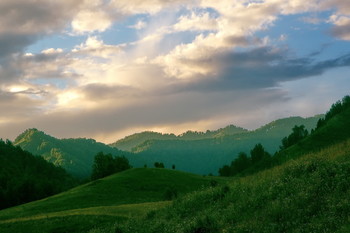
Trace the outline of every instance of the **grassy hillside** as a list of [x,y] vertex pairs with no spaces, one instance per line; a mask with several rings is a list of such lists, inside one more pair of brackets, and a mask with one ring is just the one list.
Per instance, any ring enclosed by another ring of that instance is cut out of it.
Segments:
[[[203,232],[328,232],[348,232],[350,220],[350,204],[349,200],[350,190],[350,140],[346,140],[316,153],[306,155],[299,159],[290,161],[282,165],[255,175],[243,178],[234,178],[227,186],[210,188],[202,191],[197,191],[177,200],[164,209],[152,212],[142,219],[131,219],[125,224],[116,224],[115,229],[123,233],[136,232],[140,233],[159,232],[186,232],[190,233]],[[98,232],[109,232],[102,228]]]
[[350,138],[350,107],[347,107],[340,113],[328,120],[326,124],[320,127],[308,137],[292,147],[288,148],[287,150],[281,151],[280,155],[278,155],[280,160],[283,161],[300,156],[308,152],[316,152],[323,148],[334,144],[342,141],[345,139]]
[[145,160],[149,166],[158,161],[163,162],[168,168],[175,164],[178,169],[199,174],[217,174],[219,168],[235,159],[240,151],[248,153],[257,143],[262,143],[266,150],[271,153],[275,153],[279,148],[282,138],[290,134],[294,126],[304,124],[309,131],[316,126],[317,121],[320,119],[321,115],[310,118],[292,117],[274,121],[254,131],[245,131],[242,133],[237,133],[232,135],[218,136],[211,138],[196,140],[148,140],[134,148],[132,151]]
[[28,129],[16,138],[13,145],[17,145],[35,155],[40,155],[46,160],[57,166],[61,166],[74,176],[82,178],[90,177],[91,173],[94,156],[99,152],[110,153],[116,156],[124,155],[129,159],[132,164],[136,159],[130,153],[121,151],[115,148],[112,148],[102,143],[96,142],[95,140],[82,138],[76,139],[58,139],[46,134],[43,132],[36,129]]
[[149,211],[163,207],[169,204],[169,200],[176,194],[180,196],[193,191],[208,187],[214,184],[225,182],[225,180],[216,177],[205,177],[177,171],[164,169],[151,169],[140,168],[133,169],[86,184],[52,197],[20,206],[0,211],[0,232],[84,232],[100,224],[109,226],[116,221],[125,221],[126,218],[143,215]]

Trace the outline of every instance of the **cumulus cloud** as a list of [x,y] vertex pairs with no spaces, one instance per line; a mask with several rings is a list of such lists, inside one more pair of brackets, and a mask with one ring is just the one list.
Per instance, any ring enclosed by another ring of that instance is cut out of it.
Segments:
[[122,48],[124,46],[119,46],[109,45],[105,44],[102,40],[99,39],[95,36],[91,36],[93,37],[88,37],[86,41],[78,46],[72,51],[73,53],[86,55],[95,56],[103,58],[108,58],[117,54],[118,54],[123,51]]
[[332,15],[330,18],[330,23],[331,21],[334,25],[334,26],[331,30],[332,35],[333,35],[338,38],[345,40],[350,40],[350,16],[336,15]]
[[32,0],[18,0],[14,1],[6,0],[2,0],[0,4],[0,58],[14,52],[21,52],[24,48],[43,36],[56,32],[65,28],[68,20],[72,17],[75,12],[81,5],[82,1],[72,1],[74,0],[58,1]]
[[[158,0],[107,0],[66,0],[57,2],[41,0],[2,0],[0,6],[0,108],[9,110],[0,117],[0,131],[13,136],[28,127],[36,127],[63,136],[98,136],[104,140],[113,141],[117,131],[124,132],[132,128],[136,129],[159,128],[186,130],[191,125],[211,127],[221,127],[225,124],[236,123],[243,126],[258,124],[273,119],[277,114],[265,112],[291,100],[281,86],[285,83],[321,75],[331,69],[350,66],[350,55],[345,52],[343,56],[314,61],[315,55],[297,56],[291,48],[280,45],[289,43],[289,34],[284,32],[273,36],[263,36],[259,33],[268,31],[286,15],[305,14],[303,20],[312,23],[320,22],[316,16],[318,12],[331,11],[333,15],[325,22],[332,26],[331,32],[334,37],[344,40],[350,40],[349,1],[345,0],[272,0],[267,1],[221,0],[170,1]],[[83,39],[71,49],[49,46],[40,52],[24,51],[28,46],[41,38],[56,34]],[[133,19],[124,24],[136,23],[128,28],[134,30],[138,40],[117,44],[104,43],[103,33],[128,17]],[[263,119],[257,120],[256,115],[265,114]]]
[[141,20],[137,21],[137,23],[131,26],[129,26],[129,28],[133,28],[139,30],[145,28],[147,25],[148,24],[144,21]]
[[195,14],[197,13],[193,12],[188,16],[181,16],[178,21],[179,22],[174,25],[174,29],[177,31],[204,31],[217,30],[217,22],[215,18],[211,17],[209,13]]

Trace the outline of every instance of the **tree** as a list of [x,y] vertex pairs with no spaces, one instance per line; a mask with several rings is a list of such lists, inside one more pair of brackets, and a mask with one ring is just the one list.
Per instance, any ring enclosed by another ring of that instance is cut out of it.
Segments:
[[248,168],[251,164],[251,162],[249,158],[246,153],[242,152],[240,152],[237,158],[233,161],[232,160],[231,167],[231,175],[234,175],[239,173],[243,171]]
[[260,144],[256,144],[254,148],[250,151],[252,165],[253,164],[257,163],[267,157],[270,157],[269,153],[265,151],[264,147],[259,143]]
[[300,125],[300,126],[295,125],[292,130],[292,132],[289,136],[282,139],[282,146],[279,148],[284,149],[285,149],[297,143],[303,139],[308,136],[308,132],[304,125]]
[[220,176],[224,176],[226,177],[231,176],[231,174],[230,170],[231,170],[229,166],[228,165],[224,165],[223,167],[219,169],[219,174]]
[[155,162],[154,164],[155,168],[164,168],[164,164],[161,162]]
[[92,181],[93,180],[99,179],[115,173],[123,171],[128,169],[131,168],[128,159],[122,156],[123,157],[114,157],[110,154],[104,154],[103,152],[99,152],[95,157],[94,160],[93,169],[91,177]]
[[338,114],[342,112],[350,107],[350,96],[346,96],[340,101],[338,101],[332,105],[330,109],[326,114],[324,118],[319,119],[318,123],[317,121],[317,125],[316,129],[317,129],[325,125],[325,123]]

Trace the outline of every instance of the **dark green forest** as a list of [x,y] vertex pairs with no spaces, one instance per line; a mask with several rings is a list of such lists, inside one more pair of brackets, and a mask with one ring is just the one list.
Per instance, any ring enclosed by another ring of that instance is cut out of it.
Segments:
[[116,156],[116,157],[111,154],[104,154],[103,152],[99,152],[96,156],[95,154],[94,161],[92,171],[91,179],[94,180],[98,179],[117,173],[131,168],[131,166],[127,158],[123,156]]
[[78,182],[69,175],[67,174],[65,170],[46,161],[41,156],[35,156],[17,146],[15,146],[9,141],[0,140],[0,209],[5,208],[40,199],[62,192],[78,184]]
[[77,139],[58,139],[36,129],[28,129],[15,139],[14,144],[19,146],[35,155],[39,155],[48,161],[67,170],[67,172],[75,177],[83,179],[90,178],[95,155],[100,152],[112,154],[116,156],[126,156],[133,164],[145,164],[142,162],[136,162],[137,158],[130,153],[119,150],[98,142],[92,139],[79,138]]

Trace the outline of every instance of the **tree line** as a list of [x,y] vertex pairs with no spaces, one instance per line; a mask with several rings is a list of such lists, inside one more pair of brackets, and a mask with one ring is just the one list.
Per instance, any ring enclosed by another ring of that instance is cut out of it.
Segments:
[[41,156],[35,156],[28,152],[23,150],[19,146],[15,147],[10,140],[4,141],[0,139],[0,209],[2,209],[40,199],[53,195],[66,190],[78,184],[78,181],[71,177],[64,169],[57,167],[43,159]]
[[[295,125],[292,129],[292,133],[282,139],[281,143],[280,150],[273,155],[273,156],[269,154],[261,144],[257,144],[250,152],[250,156],[243,152],[239,153],[236,159],[233,160],[230,165],[225,165],[219,169],[219,176],[234,176],[239,174],[242,175],[254,173],[271,167],[279,164],[277,156],[281,154],[285,150],[290,147],[300,142],[310,134],[304,125]],[[324,118],[319,119],[316,126],[315,130],[311,130],[311,135],[315,135],[315,132],[324,126],[333,118],[342,113],[350,109],[350,96],[345,96],[342,100],[338,101],[332,105],[329,111],[325,114]]]
[[[237,158],[232,161],[230,165],[225,165],[219,169],[219,176],[234,176],[238,174],[245,175],[254,173],[266,169],[270,168],[276,164],[274,157],[266,151],[261,143],[255,145],[253,149],[250,152],[250,156],[243,152],[239,153]],[[297,126],[297,125],[293,127],[292,132],[289,136],[283,138],[281,147],[280,145],[280,150],[283,150],[296,144],[305,138],[309,135],[308,131],[304,125]]]

